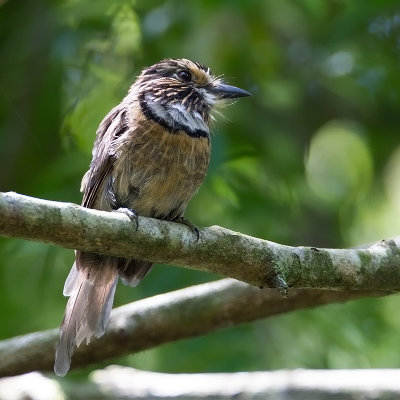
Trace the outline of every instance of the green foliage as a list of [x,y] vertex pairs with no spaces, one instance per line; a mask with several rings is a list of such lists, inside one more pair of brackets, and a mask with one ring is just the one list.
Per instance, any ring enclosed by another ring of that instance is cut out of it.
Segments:
[[[209,64],[216,74],[224,74],[228,82],[252,91],[253,97],[226,108],[214,127],[212,162],[206,182],[189,207],[187,216],[200,225],[217,225],[287,244],[338,247],[352,246],[399,234],[400,204],[399,180],[400,176],[400,87],[399,60],[400,14],[396,1],[272,1],[204,1],[200,2],[104,0],[88,3],[81,0],[0,3],[0,158],[1,162],[0,189],[56,200],[80,202],[79,182],[89,163],[95,131],[104,114],[122,98],[142,67],[167,57],[185,57]],[[398,367],[399,298],[395,296],[386,299],[361,301],[298,312],[172,344],[119,360],[135,367],[169,371],[220,371],[304,367],[322,368],[343,367]],[[73,252],[18,240],[0,239],[0,339],[59,325],[66,300],[61,295],[63,283],[73,259]],[[209,275],[158,265],[136,290],[118,286],[116,304],[122,303],[215,278]]]

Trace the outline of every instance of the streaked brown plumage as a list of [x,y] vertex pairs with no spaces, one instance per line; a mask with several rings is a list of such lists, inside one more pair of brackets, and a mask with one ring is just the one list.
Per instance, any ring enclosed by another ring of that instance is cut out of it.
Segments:
[[[131,209],[139,215],[173,221],[182,220],[186,205],[205,179],[210,157],[210,142],[209,129],[214,107],[220,100],[248,96],[248,92],[225,84],[222,80],[212,76],[209,67],[184,59],[167,59],[143,70],[121,103],[109,112],[98,128],[90,168],[82,179],[83,206],[103,210]],[[76,251],[76,259],[64,287],[64,295],[69,296],[56,353],[54,372],[62,377],[68,372],[74,347],[85,340],[88,344],[92,336],[101,337],[104,333],[111,310],[116,286],[119,276],[125,284],[135,286],[146,275],[152,264],[146,261],[131,260]]]

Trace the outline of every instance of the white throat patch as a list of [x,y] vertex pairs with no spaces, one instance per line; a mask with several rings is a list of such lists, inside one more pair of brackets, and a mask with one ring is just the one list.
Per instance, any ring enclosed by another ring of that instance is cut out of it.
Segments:
[[[154,115],[163,120],[171,127],[182,126],[191,132],[201,131],[209,133],[209,127],[199,112],[195,111],[188,111],[181,103],[176,103],[164,105],[157,102],[151,93],[147,93],[145,96],[146,103]],[[207,100],[214,102],[214,99],[209,98]]]

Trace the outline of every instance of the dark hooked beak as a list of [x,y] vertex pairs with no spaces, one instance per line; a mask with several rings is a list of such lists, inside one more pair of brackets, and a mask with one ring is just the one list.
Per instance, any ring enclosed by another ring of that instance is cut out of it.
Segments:
[[235,98],[251,96],[251,93],[247,91],[234,86],[232,86],[222,83],[215,83],[210,87],[209,91],[219,99],[233,99]]

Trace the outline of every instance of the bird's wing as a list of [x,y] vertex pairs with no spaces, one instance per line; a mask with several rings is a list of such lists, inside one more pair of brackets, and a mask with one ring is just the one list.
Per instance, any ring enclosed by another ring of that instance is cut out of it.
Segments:
[[[93,158],[89,169],[82,179],[81,190],[83,194],[82,206],[89,208],[98,208],[97,204],[100,200],[101,193],[107,180],[111,173],[114,165],[114,154],[113,145],[116,139],[128,130],[128,126],[126,120],[126,109],[120,104],[111,110],[102,121],[96,133],[96,139],[93,151]],[[111,205],[116,201],[114,194],[106,192],[107,202]]]

